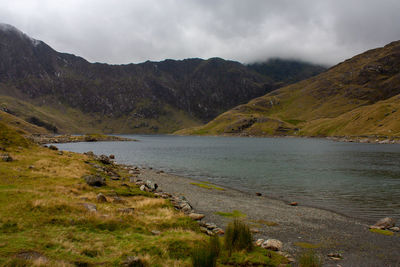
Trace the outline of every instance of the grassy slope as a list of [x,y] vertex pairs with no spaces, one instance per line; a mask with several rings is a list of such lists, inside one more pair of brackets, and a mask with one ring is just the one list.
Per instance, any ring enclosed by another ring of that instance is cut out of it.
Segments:
[[[190,266],[190,254],[195,244],[206,241],[207,237],[200,233],[198,224],[176,210],[167,200],[153,197],[151,193],[142,192],[135,185],[122,186],[120,181],[107,180],[107,186],[96,188],[86,185],[81,176],[95,172],[92,166],[85,162],[93,160],[85,155],[67,152],[61,153],[32,144],[11,128],[0,122],[0,154],[6,152],[15,159],[11,162],[0,162],[0,266],[7,266],[86,266],[91,264],[107,266],[119,266],[128,255],[138,256],[149,266]],[[283,258],[271,252],[258,248],[250,254],[243,252],[236,253],[233,262],[264,262],[276,267]],[[91,213],[84,208],[82,203],[94,203],[97,207],[97,213]],[[107,196],[109,203],[97,203],[96,196],[100,191]],[[123,177],[128,177],[127,171],[117,166],[113,169]],[[120,209],[129,207],[135,209],[133,214],[121,214]],[[110,201],[117,193],[125,203],[115,203]],[[160,235],[152,235],[152,230],[161,231]],[[43,257],[26,258],[35,254]]]
[[[213,134],[272,135],[360,135],[398,135],[399,124],[398,115],[399,98],[395,96],[388,100],[375,103],[374,99],[385,99],[384,88],[398,87],[399,76],[398,72],[398,66],[386,66],[384,61],[393,61],[399,54],[400,43],[396,42],[384,48],[372,50],[346,61],[315,77],[277,90],[262,97],[254,99],[247,104],[239,106],[226,112],[204,126],[178,131],[177,134]],[[394,75],[368,69],[383,65],[391,71],[397,71]]]
[[[112,133],[116,134],[123,133],[154,133],[154,127],[158,127],[158,132],[163,133],[172,132],[183,127],[191,127],[199,124],[198,120],[188,117],[183,111],[179,111],[170,107],[165,107],[166,114],[153,119],[145,119],[135,118],[129,115],[118,118],[111,118],[105,117],[99,114],[85,114],[78,110],[57,103],[47,104],[42,103],[47,103],[44,99],[40,105],[39,101],[34,105],[10,96],[0,95],[0,106],[6,107],[13,112],[18,117],[24,120],[34,116],[57,127],[60,133],[72,133],[76,134],[83,133]],[[149,126],[143,127],[136,127],[144,124]]]
[[45,134],[49,132],[45,129],[29,123],[17,117],[2,111],[0,111],[0,122],[1,122],[16,130],[22,134]]

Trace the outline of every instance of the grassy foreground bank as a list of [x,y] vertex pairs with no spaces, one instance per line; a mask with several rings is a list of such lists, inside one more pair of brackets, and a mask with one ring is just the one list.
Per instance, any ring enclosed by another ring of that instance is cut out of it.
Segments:
[[[0,161],[0,266],[92,266],[96,265],[109,266],[192,266],[191,254],[196,245],[208,243],[208,237],[201,232],[197,223],[182,213],[175,210],[169,201],[138,189],[136,185],[127,182],[130,175],[126,169],[118,165],[105,165],[88,156],[75,153],[52,150],[33,144],[12,129],[0,123],[0,154],[3,160]],[[223,250],[218,261],[218,266],[249,266],[253,264],[263,266],[276,266],[286,259],[274,253],[260,248],[254,248],[253,252],[240,251],[233,253],[229,258]],[[84,182],[83,175],[101,174],[106,180],[106,185],[101,187],[91,187]],[[96,196],[101,192],[108,201],[99,203]],[[108,173],[119,174],[120,180],[111,180]],[[108,170],[100,174],[96,165]],[[133,263],[128,261],[136,256],[140,262]]]

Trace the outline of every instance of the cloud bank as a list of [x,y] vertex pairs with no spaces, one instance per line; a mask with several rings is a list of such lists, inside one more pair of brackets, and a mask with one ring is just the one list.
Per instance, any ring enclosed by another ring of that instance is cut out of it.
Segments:
[[65,1],[43,0],[0,0],[0,22],[12,24],[35,39],[42,40],[58,51],[72,53],[83,57],[92,62],[101,62],[117,64],[142,62],[147,60],[180,59],[195,57],[207,58],[218,57],[235,60],[246,63],[265,60],[272,57],[278,57],[304,60],[322,64],[335,64],[356,54],[400,39],[400,1],[396,0],[295,0],[281,0],[277,1],[259,0],[136,0],[73,0]]

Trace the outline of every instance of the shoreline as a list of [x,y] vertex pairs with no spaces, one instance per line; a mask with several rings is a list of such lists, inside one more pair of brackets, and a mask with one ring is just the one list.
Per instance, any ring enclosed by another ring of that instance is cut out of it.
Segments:
[[299,135],[301,136],[295,135],[262,135],[258,136],[254,135],[234,134],[209,135],[201,135],[169,134],[175,136],[200,136],[223,137],[233,137],[256,138],[292,138],[319,139],[330,140],[335,142],[356,143],[379,144],[400,144],[400,136],[311,136]]
[[[241,190],[228,186],[217,183],[211,182],[206,181],[172,172],[165,172],[164,170],[160,170],[145,166],[141,168],[142,170],[156,172],[157,175],[159,171],[160,172],[166,175],[176,176],[194,183],[202,183],[214,185],[231,191],[235,191],[241,194],[252,196],[257,196],[256,193],[248,192],[250,191]],[[312,205],[300,203],[297,203],[303,207],[315,209],[333,213],[351,220],[357,221],[361,224],[368,226],[374,223],[373,219],[368,220],[368,219],[360,217],[354,217],[333,209]],[[293,201],[287,199],[283,199],[267,195],[262,195],[257,197],[259,197],[268,199],[274,201],[278,201],[286,205],[290,205]],[[116,164],[120,164],[117,161]],[[126,166],[131,166],[130,164]]]
[[[159,185],[161,190],[175,196],[185,197],[192,206],[195,213],[205,214],[204,222],[214,223],[223,229],[235,217],[228,215],[238,210],[239,217],[246,221],[253,230],[255,238],[273,238],[281,240],[284,244],[284,250],[295,256],[310,248],[323,257],[327,266],[334,266],[338,263],[353,266],[383,266],[382,264],[389,266],[396,266],[400,261],[400,256],[397,252],[400,248],[400,233],[395,233],[393,237],[370,232],[366,221],[341,214],[331,210],[301,205],[291,206],[285,201],[264,196],[257,196],[249,193],[219,185],[223,190],[204,188],[194,184],[203,182],[198,180],[148,168],[141,168],[137,179],[149,180]],[[330,259],[326,255],[340,251],[344,259],[338,262]],[[224,212],[229,216],[220,216]],[[368,253],[364,249],[369,246]]]
[[40,144],[38,145],[51,144],[73,143],[82,142],[100,142],[107,141],[105,142],[120,141],[139,141],[134,139],[117,136],[109,135],[97,134],[93,134],[73,135],[66,134],[64,135],[33,135],[26,137],[35,143]]

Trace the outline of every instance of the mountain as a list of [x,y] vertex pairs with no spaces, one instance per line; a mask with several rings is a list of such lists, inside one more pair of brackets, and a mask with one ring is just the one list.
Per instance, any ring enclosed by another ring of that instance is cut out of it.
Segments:
[[248,68],[257,72],[261,74],[269,77],[275,81],[282,81],[287,84],[288,83],[292,83],[303,80],[310,77],[317,75],[325,71],[326,67],[296,60],[292,60],[276,58],[273,58],[263,62],[258,62],[246,65]]
[[[37,121],[53,126],[54,131],[69,132],[97,131],[119,133],[144,132],[171,132],[180,128],[192,126],[209,121],[230,108],[278,88],[293,81],[293,76],[289,79],[275,74],[270,77],[267,72],[260,73],[238,62],[214,58],[204,60],[195,58],[182,60],[165,60],[161,62],[146,62],[139,64],[114,65],[91,63],[80,57],[64,53],[59,53],[43,42],[33,39],[12,26],[0,23],[0,103],[25,120]],[[295,73],[301,73],[303,67],[296,65]],[[34,119],[28,110],[35,113]]]
[[286,135],[329,136],[400,136],[400,40],[389,44],[384,47],[371,50],[356,56],[341,63],[318,75],[303,81],[284,87],[252,100],[246,104],[238,106],[222,114],[204,126],[184,130],[177,133],[184,134],[228,134],[250,136]]

